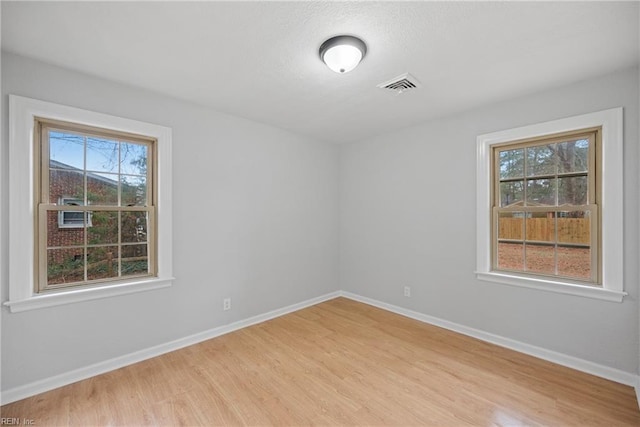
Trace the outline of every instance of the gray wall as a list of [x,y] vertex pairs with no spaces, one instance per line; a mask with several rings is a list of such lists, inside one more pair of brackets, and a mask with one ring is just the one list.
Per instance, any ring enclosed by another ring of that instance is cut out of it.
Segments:
[[[598,78],[431,122],[342,147],[340,153],[340,277],[341,289],[499,335],[633,373],[638,372],[638,202],[639,151],[638,146],[638,70],[634,68]],[[475,279],[476,135],[619,106],[624,106],[625,266],[625,289],[629,294],[622,304],[483,282]],[[412,298],[403,298],[403,286],[412,286]]]
[[[638,69],[633,69],[443,119],[357,143],[337,147],[167,97],[80,74],[10,54],[2,54],[3,140],[0,150],[2,178],[2,295],[7,299],[7,211],[8,173],[7,94],[11,93],[173,127],[174,157],[174,286],[167,289],[13,314],[2,308],[2,390],[6,390],[341,289],[629,372],[638,371],[639,350],[638,287]],[[620,304],[488,283],[475,280],[475,139],[478,134],[619,106],[625,106],[625,289],[631,294]],[[222,312],[222,298],[233,297],[233,310]],[[412,299],[401,296],[404,285],[412,286]]]
[[[173,187],[174,285],[167,289],[13,314],[2,307],[2,390],[8,389],[269,311],[337,290],[337,150],[334,146],[299,136],[268,126],[222,114],[184,102],[47,65],[6,53],[2,60],[3,140],[0,153],[2,161],[2,218],[7,219],[8,161],[8,94],[15,94],[173,127]],[[6,255],[2,258],[2,293],[5,301],[8,294]],[[7,234],[10,224],[2,223],[2,254],[8,254]],[[233,297],[232,311],[222,312],[223,297]]]

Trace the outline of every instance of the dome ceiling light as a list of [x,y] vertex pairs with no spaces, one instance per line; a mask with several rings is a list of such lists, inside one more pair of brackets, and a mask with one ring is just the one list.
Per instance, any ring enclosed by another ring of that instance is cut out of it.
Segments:
[[327,66],[333,71],[337,73],[346,73],[354,69],[364,57],[367,51],[366,44],[360,39],[356,37],[345,35],[339,35],[331,38],[325,41],[320,47],[319,51],[320,57]]

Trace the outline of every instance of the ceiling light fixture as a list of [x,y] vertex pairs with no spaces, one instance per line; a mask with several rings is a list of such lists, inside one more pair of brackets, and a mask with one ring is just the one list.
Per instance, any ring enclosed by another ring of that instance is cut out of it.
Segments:
[[320,57],[327,66],[333,71],[337,73],[345,73],[354,69],[364,57],[367,51],[366,44],[360,39],[356,37],[345,35],[339,35],[331,38],[325,41],[320,47],[319,51]]

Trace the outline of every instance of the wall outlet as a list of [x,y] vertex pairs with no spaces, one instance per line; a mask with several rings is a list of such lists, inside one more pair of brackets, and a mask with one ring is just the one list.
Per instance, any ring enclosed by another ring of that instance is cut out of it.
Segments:
[[223,310],[226,311],[231,309],[231,298],[225,298],[223,301]]
[[407,297],[411,297],[411,288],[409,286],[405,286],[404,289],[404,296]]

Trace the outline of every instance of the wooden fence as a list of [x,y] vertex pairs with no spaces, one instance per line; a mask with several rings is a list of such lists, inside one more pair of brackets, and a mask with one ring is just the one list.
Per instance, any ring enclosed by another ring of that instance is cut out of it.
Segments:
[[[526,240],[547,241],[551,242],[555,241],[554,218],[520,218],[500,218],[499,223],[498,238],[505,239],[523,240],[523,221],[526,221]],[[590,244],[590,220],[583,218],[557,218],[558,234],[558,243]]]

